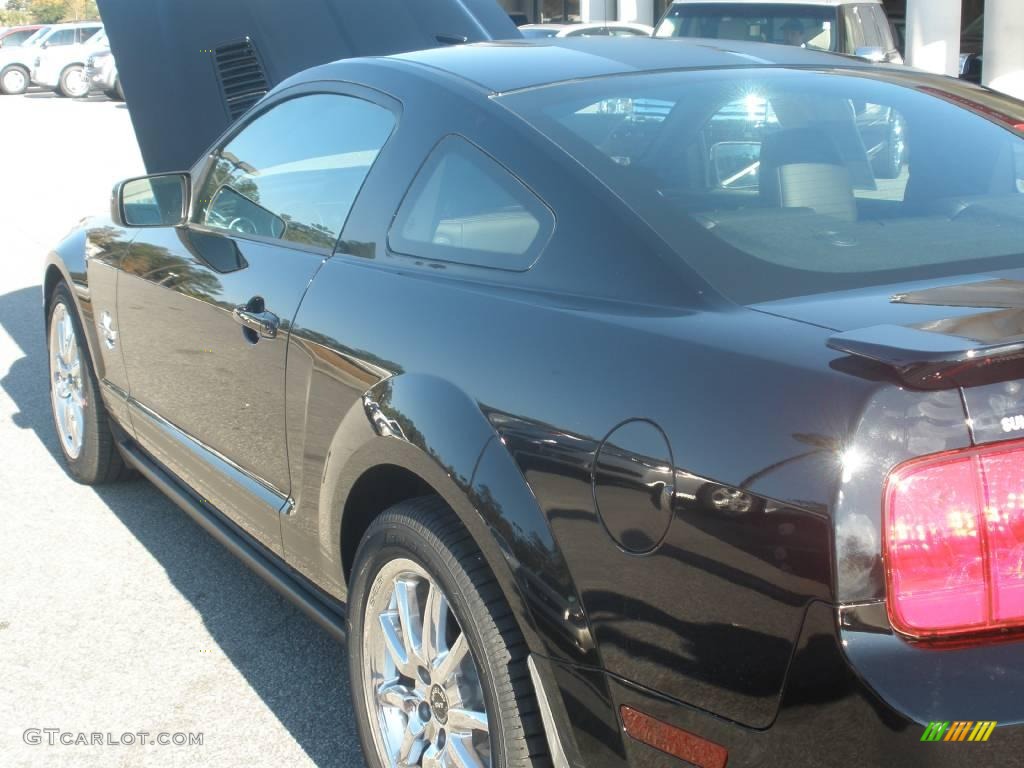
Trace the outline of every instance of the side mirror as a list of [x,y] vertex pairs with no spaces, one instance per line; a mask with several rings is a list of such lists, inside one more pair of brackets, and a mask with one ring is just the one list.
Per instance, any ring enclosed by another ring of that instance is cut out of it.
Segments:
[[190,193],[190,177],[186,174],[163,174],[126,180],[115,186],[111,203],[111,217],[117,224],[127,227],[174,227],[185,223],[188,214]]
[[864,59],[873,63],[884,63],[889,60],[886,52],[880,47],[861,47],[856,49],[854,55],[859,58]]

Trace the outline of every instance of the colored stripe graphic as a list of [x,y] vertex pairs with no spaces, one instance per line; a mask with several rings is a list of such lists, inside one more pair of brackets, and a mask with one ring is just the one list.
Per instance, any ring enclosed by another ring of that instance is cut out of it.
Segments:
[[995,721],[981,721],[976,724],[974,729],[968,738],[969,741],[984,742],[988,740],[997,724]]
[[932,721],[927,727],[921,738],[921,742],[931,742],[940,741],[946,733],[950,726],[950,722],[944,722]]
[[967,721],[954,721],[946,735],[943,741],[950,741],[952,742],[963,741],[969,730],[973,725],[973,722]]
[[921,738],[921,742],[962,742],[966,741],[977,742],[987,742],[998,724],[996,721],[933,721],[928,724]]

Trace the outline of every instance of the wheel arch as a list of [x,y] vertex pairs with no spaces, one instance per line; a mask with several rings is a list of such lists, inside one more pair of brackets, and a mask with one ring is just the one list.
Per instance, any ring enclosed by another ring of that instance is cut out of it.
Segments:
[[[56,88],[62,91],[64,87],[63,84],[65,76],[69,71],[75,68],[81,69],[84,76],[85,68],[85,61],[72,61],[63,66],[58,77]],[[86,95],[88,95],[90,90],[88,82],[86,82]]]
[[102,365],[102,356],[97,355],[97,340],[95,328],[92,318],[92,306],[88,282],[86,253],[87,239],[87,230],[83,227],[76,227],[46,257],[42,289],[43,317],[44,324],[48,322],[52,294],[58,284],[63,283],[67,285],[85,334],[89,355],[94,365]]
[[347,584],[361,537],[378,515],[401,500],[426,495],[440,496],[471,535],[499,583],[531,651],[583,663],[594,662],[594,646],[569,571],[542,512],[517,465],[477,403],[448,382],[432,377],[402,374],[386,380],[370,390],[343,420],[326,462],[320,514],[321,531],[326,526],[338,549],[338,560]]

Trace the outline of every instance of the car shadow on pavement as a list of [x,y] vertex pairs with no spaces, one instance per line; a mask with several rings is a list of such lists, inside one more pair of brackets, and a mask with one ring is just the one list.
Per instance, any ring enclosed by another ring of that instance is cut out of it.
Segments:
[[[214,641],[316,765],[359,768],[363,765],[348,690],[348,674],[344,651],[330,636],[250,571],[146,481],[138,480],[95,488],[97,495],[165,570],[172,584],[195,608]],[[57,463],[62,460],[49,409],[48,377],[40,289],[37,285],[0,296],[0,327],[12,338],[23,354],[0,381],[0,385],[17,406],[14,425],[33,432]]]

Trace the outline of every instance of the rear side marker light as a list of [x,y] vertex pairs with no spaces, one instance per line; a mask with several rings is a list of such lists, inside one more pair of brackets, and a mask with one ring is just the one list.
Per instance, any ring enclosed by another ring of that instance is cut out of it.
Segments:
[[897,467],[888,478],[884,494],[885,548],[889,619],[895,630],[914,638],[942,638],[979,633],[996,633],[1024,627],[1024,441],[1014,441],[916,459]]
[[625,731],[634,740],[687,762],[699,768],[725,768],[728,760],[728,752],[724,747],[701,738],[687,731],[677,728],[627,706],[621,706],[620,713]]

